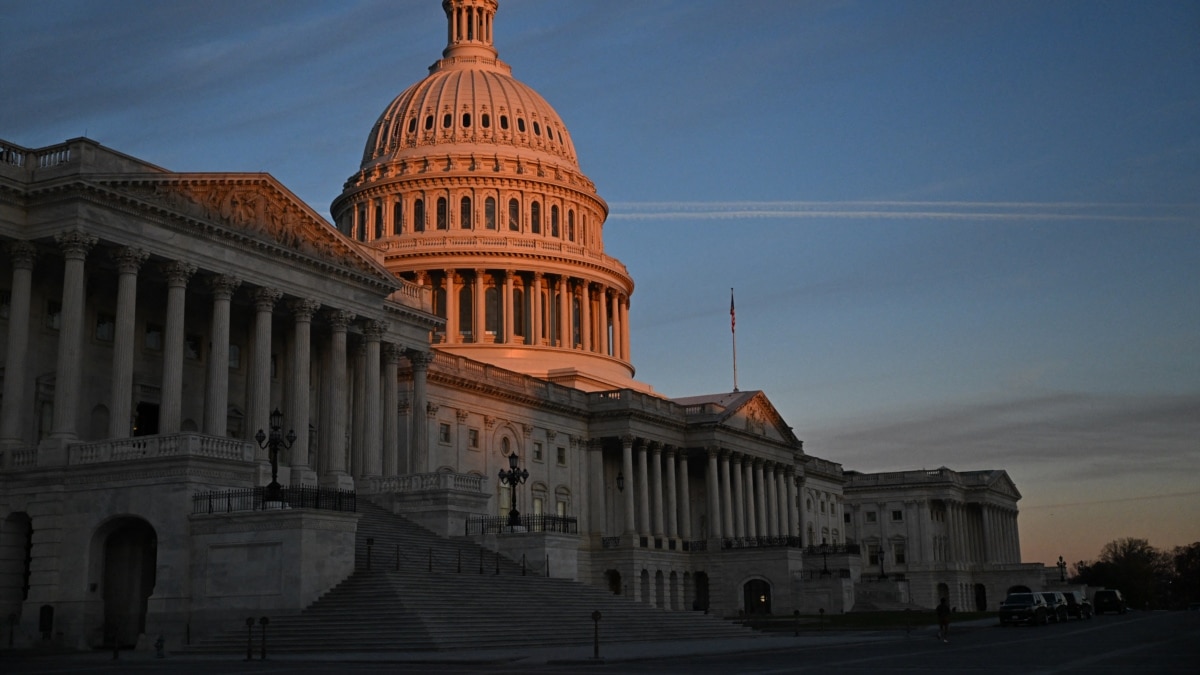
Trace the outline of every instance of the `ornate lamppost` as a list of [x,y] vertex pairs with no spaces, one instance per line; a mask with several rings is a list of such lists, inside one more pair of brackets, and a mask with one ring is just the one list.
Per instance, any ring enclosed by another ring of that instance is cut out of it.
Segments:
[[511,503],[507,524],[511,529],[520,525],[520,518],[516,503],[516,487],[527,480],[529,474],[527,470],[519,469],[519,456],[514,452],[508,456],[509,470],[500,469],[499,474],[500,483],[510,487]]
[[828,544],[823,541],[820,547],[822,552],[823,560],[823,567],[821,573],[822,576],[829,576],[831,573],[827,566]]
[[261,448],[268,450],[271,467],[271,482],[268,484],[264,501],[276,502],[281,501],[281,487],[277,480],[278,468],[278,454],[280,449],[287,450],[291,448],[297,437],[293,430],[289,430],[285,439],[281,432],[283,415],[277,407],[270,415],[270,431],[269,435],[260,428],[254,437]]
[[1067,565],[1064,560],[1062,556],[1058,556],[1058,561],[1056,565],[1058,567],[1060,574],[1060,581],[1065,583],[1066,579],[1066,575],[1065,573]]
[[879,577],[882,581],[887,578],[884,565],[885,559],[885,552],[881,545],[878,553],[880,568],[880,573]]

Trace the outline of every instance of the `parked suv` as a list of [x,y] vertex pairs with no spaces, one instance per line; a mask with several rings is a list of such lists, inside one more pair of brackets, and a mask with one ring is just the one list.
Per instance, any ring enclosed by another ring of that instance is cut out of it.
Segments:
[[1002,626],[1011,623],[1027,623],[1031,625],[1044,624],[1048,621],[1049,609],[1044,597],[1037,593],[1012,593],[1000,604],[999,615],[999,621]]
[[1063,593],[1067,606],[1068,615],[1083,620],[1093,618],[1093,606],[1082,592],[1078,591],[1068,591]]
[[1127,607],[1122,595],[1119,590],[1111,589],[1097,590],[1093,597],[1093,607],[1095,614],[1100,614],[1111,611],[1120,614],[1126,613]]
[[1066,621],[1069,615],[1066,600],[1061,592],[1041,592],[1040,594],[1047,604],[1048,608],[1048,620],[1057,623]]

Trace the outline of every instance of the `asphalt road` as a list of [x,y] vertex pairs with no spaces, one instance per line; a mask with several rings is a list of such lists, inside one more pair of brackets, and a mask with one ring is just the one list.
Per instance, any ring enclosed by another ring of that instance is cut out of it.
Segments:
[[597,663],[558,663],[540,664],[518,661],[479,663],[439,663],[372,661],[345,662],[332,655],[315,655],[310,658],[283,657],[247,662],[223,657],[174,657],[158,661],[144,654],[126,655],[117,662],[103,654],[36,656],[0,652],[0,671],[6,675],[76,673],[166,673],[190,675],[228,674],[325,673],[381,674],[386,673],[588,673],[722,675],[747,674],[776,675],[835,672],[841,675],[900,675],[952,673],[1045,675],[1150,673],[1167,675],[1200,673],[1200,612],[1132,612],[1122,616],[1104,616],[1088,621],[1038,627],[980,626],[953,631],[949,643],[943,643],[928,632],[898,633],[868,642],[758,652]]

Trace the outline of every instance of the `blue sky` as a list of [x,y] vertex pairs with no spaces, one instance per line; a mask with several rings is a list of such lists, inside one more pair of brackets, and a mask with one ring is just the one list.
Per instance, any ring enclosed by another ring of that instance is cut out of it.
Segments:
[[[728,289],[737,288],[739,386],[764,390],[814,454],[865,472],[930,467],[1007,469],[1023,494],[1021,528],[1026,561],[1088,560],[1110,539],[1136,535],[1164,548],[1200,540],[1200,113],[1200,2],[902,2],[706,0],[501,0],[495,31],[500,57],[556,108],[570,129],[582,166],[612,208],[604,234],[608,251],[626,263],[638,284],[632,302],[633,354],[639,378],[672,397],[732,388]],[[7,37],[0,44],[0,138],[32,148],[83,135],[174,171],[269,171],[322,214],[358,165],[368,130],[390,99],[424,75],[445,44],[440,2],[70,1],[0,2]]]

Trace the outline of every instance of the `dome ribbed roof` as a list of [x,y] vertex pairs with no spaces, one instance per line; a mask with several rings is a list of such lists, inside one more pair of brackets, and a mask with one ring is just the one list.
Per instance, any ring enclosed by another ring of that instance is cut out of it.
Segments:
[[491,21],[495,11],[495,0],[444,2],[450,21],[450,39],[443,58],[430,67],[430,75],[398,95],[383,112],[369,133],[361,166],[365,170],[377,164],[433,156],[445,153],[513,156],[579,171],[576,154],[567,129],[558,114],[536,91],[512,77],[511,67],[498,59],[491,38]]

